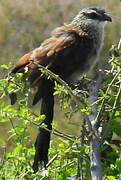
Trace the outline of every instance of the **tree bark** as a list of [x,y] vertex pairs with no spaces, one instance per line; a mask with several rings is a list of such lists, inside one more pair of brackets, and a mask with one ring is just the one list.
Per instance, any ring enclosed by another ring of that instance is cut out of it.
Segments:
[[102,172],[101,163],[100,150],[99,152],[100,146],[100,135],[98,129],[99,128],[95,125],[97,124],[96,120],[97,112],[97,108],[95,104],[93,105],[92,105],[98,98],[98,91],[101,85],[102,80],[102,76],[100,76],[99,78],[98,76],[97,82],[93,85],[91,86],[91,90],[89,98],[89,106],[91,107],[92,113],[89,117],[88,116],[90,122],[91,122],[92,127],[92,131],[94,131],[89,133],[92,134],[90,140],[90,171],[92,180],[102,180]]

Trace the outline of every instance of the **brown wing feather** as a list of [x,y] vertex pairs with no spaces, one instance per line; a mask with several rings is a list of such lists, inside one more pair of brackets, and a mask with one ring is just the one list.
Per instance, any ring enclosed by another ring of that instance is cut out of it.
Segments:
[[24,71],[23,67],[24,69],[26,65],[29,64],[30,60],[29,60],[32,53],[31,51],[30,53],[28,53],[21,57],[18,61],[15,66],[11,71],[13,73],[19,72],[23,72]]
[[[76,43],[77,37],[78,36],[87,36],[87,34],[79,29],[80,28],[69,26],[71,25],[64,25],[64,26],[57,28],[52,32],[52,37],[51,37],[43,42],[40,47],[39,47],[35,49],[29,53],[26,54],[21,58],[19,60],[16,64],[14,68],[12,70],[13,73],[19,72],[23,72],[26,66],[27,68],[28,66],[28,71],[30,68],[30,70],[34,69],[33,70],[37,67],[34,63],[35,62],[42,65],[47,66],[49,67],[49,63],[51,63],[51,60],[59,53],[63,50],[68,48],[69,47],[73,44]],[[67,34],[68,32],[68,36]]]

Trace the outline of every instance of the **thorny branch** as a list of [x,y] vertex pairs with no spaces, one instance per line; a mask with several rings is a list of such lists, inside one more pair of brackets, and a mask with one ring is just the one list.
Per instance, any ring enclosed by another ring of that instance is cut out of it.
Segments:
[[[81,97],[80,99],[74,94],[72,89],[70,88],[68,84],[57,75],[55,74],[51,71],[45,67],[41,66],[43,65],[37,64],[35,63],[42,72],[44,74],[49,75],[47,76],[51,75],[49,76],[54,79],[66,88],[64,89],[67,89],[68,93],[70,96],[75,102],[78,109],[79,111],[81,108],[81,103],[85,106],[87,106],[87,104],[85,104],[85,103],[81,101]],[[88,118],[86,120],[87,122],[89,131],[95,136],[97,137],[97,135],[95,129],[93,129],[92,125]]]

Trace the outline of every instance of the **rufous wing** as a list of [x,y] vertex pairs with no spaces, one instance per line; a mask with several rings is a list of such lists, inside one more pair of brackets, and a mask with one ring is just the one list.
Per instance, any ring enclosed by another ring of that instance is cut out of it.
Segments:
[[78,43],[78,39],[82,36],[87,36],[87,34],[76,27],[72,27],[71,25],[64,25],[64,26],[57,28],[52,32],[52,36],[48,39],[43,42],[40,47],[37,48],[21,57],[14,67],[11,72],[13,73],[20,72],[24,72],[27,67],[29,72],[29,70],[31,71],[37,68],[37,64],[40,64],[49,68],[51,65],[53,61],[53,60],[58,54],[63,53],[71,46],[77,43]]

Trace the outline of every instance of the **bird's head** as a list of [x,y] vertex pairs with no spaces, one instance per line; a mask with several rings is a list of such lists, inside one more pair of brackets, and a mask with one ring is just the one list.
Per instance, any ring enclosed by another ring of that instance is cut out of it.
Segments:
[[96,7],[88,7],[90,8],[85,8],[81,10],[73,20],[72,23],[73,24],[77,26],[82,26],[80,27],[85,26],[85,27],[92,26],[90,27],[95,26],[99,26],[99,27],[105,24],[105,22],[111,22],[112,20],[110,16],[106,13],[104,9]]

